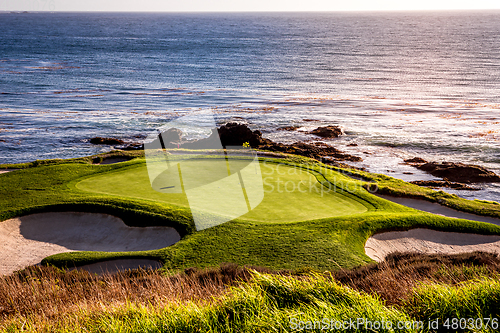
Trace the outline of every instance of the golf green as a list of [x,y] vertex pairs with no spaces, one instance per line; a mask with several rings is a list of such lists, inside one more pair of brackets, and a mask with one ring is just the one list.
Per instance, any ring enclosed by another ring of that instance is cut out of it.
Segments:
[[[263,199],[257,206],[239,219],[256,222],[292,222],[363,213],[368,210],[362,200],[348,194],[337,188],[324,186],[318,181],[313,173],[303,168],[265,161],[260,161],[260,173],[262,177]],[[182,177],[184,184],[181,193],[163,193],[153,190],[155,183],[160,180],[165,184],[165,192],[174,187],[167,185],[176,183],[176,168],[171,168],[160,174],[151,185],[146,164],[116,170],[87,178],[77,183],[76,187],[80,190],[116,196],[149,200],[179,206],[189,207],[188,199],[184,191],[197,186],[210,183],[217,179],[221,179],[241,170],[249,164],[249,160],[231,160],[226,169],[219,168],[221,162],[226,165],[225,159],[195,159],[182,161],[183,170],[189,170],[191,180],[188,179],[186,173],[182,171]]]

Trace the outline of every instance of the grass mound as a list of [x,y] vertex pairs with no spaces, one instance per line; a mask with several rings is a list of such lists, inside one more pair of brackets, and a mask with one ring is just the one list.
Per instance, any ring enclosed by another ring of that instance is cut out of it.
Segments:
[[[443,326],[452,330],[464,329],[469,326],[473,332],[478,325],[477,319],[481,319],[481,325],[489,324],[489,328],[493,331],[497,331],[500,327],[499,319],[500,313],[500,281],[491,279],[483,278],[484,279],[473,281],[468,281],[457,286],[453,286],[442,284],[421,284],[414,290],[413,294],[405,305],[406,309],[416,318],[420,320],[430,318],[438,319]],[[451,319],[458,318],[458,322]]]
[[[308,267],[319,270],[327,270],[332,266],[348,268],[371,262],[364,252],[363,244],[373,233],[383,230],[398,230],[418,227],[488,234],[500,234],[500,227],[489,224],[442,217],[397,205],[372,195],[365,188],[375,184],[351,178],[346,170],[326,166],[310,159],[293,157],[278,159],[260,159],[264,185],[264,200],[252,211],[224,224],[197,232],[184,194],[160,193],[151,189],[142,152],[114,152],[108,154],[72,160],[52,160],[7,166],[22,169],[0,175],[0,221],[13,217],[35,213],[57,211],[85,211],[105,213],[120,217],[129,226],[173,226],[182,236],[181,242],[164,249],[151,251],[114,253],[92,252],[78,252],[59,254],[47,258],[42,262],[59,266],[80,265],[116,258],[148,258],[160,260],[168,269],[179,270],[194,266],[203,268],[216,266],[223,262],[233,262],[239,265],[263,266],[278,270]],[[135,158],[122,163],[103,165],[92,164],[99,160],[117,157]],[[215,156],[200,156],[198,151],[197,159],[184,162],[208,165],[216,160]],[[174,155],[179,159],[192,157]],[[233,167],[241,162],[233,160]]]
[[[353,270],[327,272],[295,271],[272,272],[268,269],[225,264],[216,268],[205,269],[189,268],[185,272],[173,275],[164,272],[138,270],[98,276],[76,271],[66,273],[51,267],[34,267],[0,279],[0,332],[15,332],[23,330],[42,332],[279,332],[301,331],[322,332],[326,330],[354,332],[434,332],[438,331],[497,332],[494,319],[498,317],[500,286],[498,279],[500,260],[497,256],[483,253],[470,253],[451,256],[403,254],[394,255],[389,261]],[[399,302],[393,302],[390,295],[377,289],[366,289],[366,284],[356,282],[355,277],[361,277],[366,281],[392,277],[411,281],[411,287],[406,289]],[[483,329],[476,329],[479,322],[467,323],[469,327],[454,329],[452,320],[446,330],[446,318],[482,318]],[[439,319],[439,329],[429,329],[429,323]],[[384,327],[376,326],[385,322]]]
[[385,194],[398,197],[405,197],[425,200],[437,203],[461,211],[479,215],[500,218],[500,203],[495,201],[481,200],[469,200],[461,198],[454,194],[447,193],[441,190],[439,191],[409,183],[399,179],[380,174],[372,174],[357,170],[349,170],[349,173],[357,177],[360,177],[374,183],[367,183],[365,187],[373,186],[376,182],[377,192],[381,194]]
[[[265,332],[288,331],[295,326],[317,325],[324,327],[323,318],[330,318],[328,325],[339,324],[359,317],[372,321],[378,320],[395,321],[410,318],[399,310],[384,306],[382,301],[376,297],[342,286],[328,278],[319,275],[298,277],[279,275],[262,274],[252,270],[250,281],[244,282],[245,276],[234,287],[225,287],[218,278],[225,268],[221,268],[219,273],[198,275],[196,279],[193,274],[171,277],[140,271],[97,277],[86,276],[81,273],[71,273],[62,277],[56,272],[45,271],[25,274],[0,284],[0,288],[27,295],[30,302],[40,292],[39,301],[45,306],[41,307],[35,300],[36,307],[30,310],[25,308],[24,313],[13,311],[4,315],[3,328],[5,332],[19,330],[23,324],[25,329],[46,332],[70,331],[105,332]],[[52,291],[39,285],[56,286]],[[367,332],[371,330],[362,328],[356,331]],[[210,277],[204,281],[201,276]],[[384,332],[394,332],[390,329]]]
[[497,278],[500,271],[500,258],[495,254],[479,252],[451,255],[436,254],[430,255],[411,253],[395,253],[388,256],[385,261],[377,264],[370,264],[349,270],[340,270],[335,273],[335,278],[342,283],[356,289],[380,295],[389,305],[402,305],[411,293],[413,288],[417,287],[419,281],[425,281],[444,284],[453,285],[466,281],[482,277]]

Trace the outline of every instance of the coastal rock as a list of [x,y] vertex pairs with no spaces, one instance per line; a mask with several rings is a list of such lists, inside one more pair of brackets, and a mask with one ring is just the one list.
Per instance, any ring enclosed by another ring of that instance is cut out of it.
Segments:
[[212,133],[208,138],[189,142],[182,143],[181,148],[194,149],[214,149],[220,147],[220,142],[223,147],[232,146],[243,146],[243,144],[248,143],[253,148],[257,148],[261,145],[271,143],[272,141],[262,138],[262,133],[257,130],[252,131],[245,124],[232,123],[228,123],[217,129],[212,129]]
[[439,181],[433,180],[431,181],[411,181],[410,183],[420,186],[435,188],[443,187],[456,189],[457,190],[466,190],[477,191],[481,189],[473,187],[472,187],[466,184],[457,182],[443,181]]
[[325,138],[336,138],[342,135],[342,130],[340,127],[336,126],[328,126],[324,127],[319,127],[308,133],[312,134]]
[[124,144],[124,141],[120,139],[115,138],[95,137],[93,138],[91,138],[89,142],[92,144],[101,145],[115,145]]
[[291,144],[276,143],[268,139],[262,138],[262,135],[260,131],[251,131],[246,125],[233,123],[228,123],[228,124],[221,126],[218,131],[223,146],[231,146],[229,145],[239,146],[248,141],[251,147],[266,150],[286,153],[304,156],[320,160],[324,157],[328,157],[340,160],[357,162],[362,160],[360,157],[344,153],[333,147],[321,142],[317,142],[313,145],[302,142],[298,142]]
[[[182,142],[182,131],[176,128],[170,128],[165,131],[158,134],[154,141],[150,143],[152,146],[168,148],[178,148]],[[144,145],[136,144],[131,144],[122,149],[129,150],[133,150],[144,149]]]
[[221,126],[218,130],[219,137],[223,146],[241,146],[245,143],[248,142],[251,147],[256,147],[266,142],[262,137],[262,133],[257,130],[252,131],[247,126],[243,124],[233,123],[228,123]]
[[[257,130],[252,131],[247,125],[235,123],[228,123],[217,129],[212,129],[212,133],[208,138],[192,141],[181,141],[180,148],[193,149],[215,149],[220,147],[220,142],[224,147],[231,146],[241,146],[248,142],[251,147],[271,151],[299,155],[312,158],[319,160],[332,159],[357,162],[362,160],[362,158],[342,152],[335,148],[323,142],[316,142],[313,144],[309,144],[302,142],[298,142],[290,144],[277,143],[262,137],[262,133]],[[172,130],[166,138],[173,140],[177,140],[181,139],[181,133]],[[169,146],[174,141],[170,141],[168,146],[165,141],[166,147],[177,148],[177,144],[173,147]]]
[[404,160],[405,163],[410,164],[422,164],[427,163],[427,161],[419,157],[415,157],[413,158]]
[[286,127],[281,127],[277,128],[277,130],[284,131],[294,131],[301,127],[299,126],[284,126]]
[[480,166],[460,163],[446,162],[438,163],[440,162],[426,162],[428,163],[414,165],[419,169],[429,173],[434,176],[442,178],[446,181],[465,183],[496,182],[500,182],[500,176]]
[[182,142],[182,131],[176,128],[170,128],[166,131],[161,133],[161,136],[166,147],[167,146],[176,146]]
[[362,159],[356,156],[344,153],[333,147],[321,142],[317,142],[312,145],[302,142],[298,142],[291,144],[276,143],[268,139],[262,138],[261,132],[257,130],[253,131],[249,129],[246,125],[234,123],[228,123],[218,128],[218,133],[223,146],[240,146],[247,141],[251,147],[265,150],[288,153],[317,159],[321,159],[324,157],[330,157],[338,160],[353,161],[361,161]]
[[127,145],[120,149],[129,151],[134,150],[144,150],[144,144],[140,143],[132,143]]
[[291,144],[287,144],[277,143],[271,142],[270,144],[266,144],[258,147],[261,149],[280,152],[297,155],[308,157],[320,160],[325,157],[328,157],[340,160],[357,162],[362,160],[360,157],[344,153],[333,147],[323,143],[320,145],[313,145],[302,142],[298,142]]

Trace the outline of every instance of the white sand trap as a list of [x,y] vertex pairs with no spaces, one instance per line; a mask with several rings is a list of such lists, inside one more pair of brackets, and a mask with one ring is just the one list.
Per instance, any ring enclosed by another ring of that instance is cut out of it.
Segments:
[[423,211],[428,212],[439,215],[450,217],[470,220],[474,221],[485,222],[500,225],[500,219],[491,217],[477,215],[458,211],[439,204],[430,202],[425,200],[415,199],[410,198],[396,197],[385,195],[376,194],[378,197],[409,207]]
[[481,251],[493,253],[500,253],[500,236],[492,235],[483,235],[466,233],[446,232],[420,228],[404,231],[395,231],[376,234],[369,238],[365,245],[365,252],[369,257],[378,262],[382,261],[389,254],[395,252],[413,252],[429,254],[434,254],[438,253],[447,254],[454,254],[466,252]]
[[0,222],[0,275],[9,274],[30,265],[36,264],[46,257],[57,253],[75,251],[100,251],[113,252],[150,250],[163,248],[174,244],[180,240],[180,235],[175,229],[168,227],[127,227],[122,220],[116,217],[104,214],[67,212],[47,213],[35,214]]
[[0,169],[0,174],[6,173],[17,170],[19,169]]

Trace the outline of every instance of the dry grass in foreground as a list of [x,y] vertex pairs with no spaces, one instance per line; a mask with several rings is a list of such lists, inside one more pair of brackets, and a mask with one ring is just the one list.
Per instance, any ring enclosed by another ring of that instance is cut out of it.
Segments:
[[[83,271],[76,271],[67,272],[51,267],[45,267],[33,266],[9,276],[0,277],[0,323],[19,317],[49,320],[57,320],[65,315],[82,309],[90,311],[95,310],[103,310],[126,304],[145,305],[159,307],[184,301],[209,302],[213,296],[223,295],[228,286],[243,281],[248,281],[251,277],[250,269],[232,264],[224,264],[217,268],[202,270],[194,268],[187,269],[183,274],[168,276],[161,271],[143,270],[134,270],[112,274],[105,274],[100,276]],[[270,271],[262,268],[252,267],[257,271],[266,273]]]
[[[224,264],[217,268],[203,269],[190,268],[179,274],[169,276],[161,271],[136,270],[99,276],[83,271],[66,272],[50,267],[31,267],[10,276],[0,277],[0,330],[11,322],[23,323],[27,321],[33,323],[37,327],[44,327],[45,323],[64,322],[65,318],[84,313],[104,313],[121,308],[145,306],[149,309],[160,309],[190,301],[202,306],[217,303],[230,287],[250,281],[253,276],[252,269],[262,273],[273,273],[268,269],[240,267],[234,264]],[[384,304],[402,307],[414,294],[413,290],[421,282],[436,282],[448,285],[455,285],[464,281],[487,277],[499,280],[500,259],[497,255],[479,252],[465,254],[450,255],[392,254],[385,262],[365,266],[350,270],[342,270],[324,274],[326,281],[332,278],[356,290],[379,295]],[[298,272],[292,273],[283,271],[275,274],[288,275],[295,275],[294,279],[308,279]],[[310,271],[303,271],[304,275],[311,277]]]
[[389,305],[400,305],[411,296],[412,289],[420,282],[435,282],[453,285],[477,278],[489,277],[498,279],[500,271],[500,258],[496,254],[481,252],[474,252],[452,255],[434,254],[430,255],[411,253],[394,253],[388,256],[384,262],[363,266],[355,269],[338,271],[334,275],[338,281],[355,289],[378,294]]

